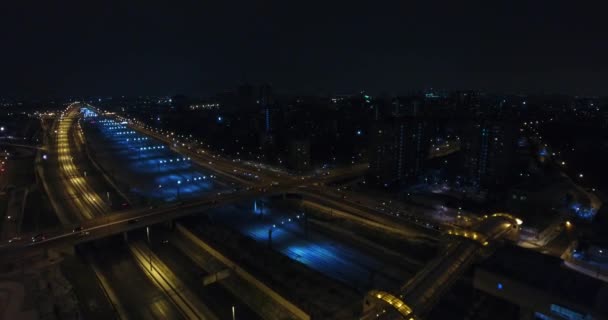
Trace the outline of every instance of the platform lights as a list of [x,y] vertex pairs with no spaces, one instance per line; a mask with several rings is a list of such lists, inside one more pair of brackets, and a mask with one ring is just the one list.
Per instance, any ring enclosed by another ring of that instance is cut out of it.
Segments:
[[[159,160],[159,163],[163,164],[168,162],[171,163],[175,161],[175,162],[186,161],[191,159],[189,157],[185,157],[183,158],[179,158],[164,160]],[[160,145],[161,149],[165,147]]]
[[146,137],[141,137],[139,138],[126,139],[126,141],[131,141],[129,140],[136,141],[145,141],[149,139]]
[[116,132],[116,135],[124,135],[131,134],[135,134],[135,131],[122,131],[120,132]]
[[[299,219],[304,217],[305,214],[303,213],[296,215],[296,219],[289,218],[286,220],[282,220],[280,221],[280,225],[285,225],[287,223],[294,222],[295,220],[299,220]],[[273,224],[272,227],[273,228],[277,228],[277,224]]]
[[147,147],[140,147],[139,150],[141,151],[154,150],[163,149],[166,147],[164,146],[151,146]]

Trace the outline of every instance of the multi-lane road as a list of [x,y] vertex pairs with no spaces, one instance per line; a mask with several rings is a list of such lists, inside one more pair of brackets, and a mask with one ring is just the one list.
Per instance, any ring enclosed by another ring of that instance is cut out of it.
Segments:
[[79,108],[70,107],[59,120],[55,149],[60,173],[64,177],[63,182],[64,190],[72,201],[78,210],[82,219],[90,219],[108,212],[109,207],[92,188],[85,177],[85,173],[80,171],[74,163],[74,148],[76,144],[74,140],[75,127],[80,113]]
[[[320,184],[331,181],[336,181],[350,177],[355,177],[364,174],[369,167],[368,163],[362,163],[350,166],[328,170],[313,176],[307,176],[293,175],[286,172],[274,169],[268,168],[264,165],[240,160],[241,159],[230,159],[206,149],[199,144],[176,137],[173,133],[166,132],[146,125],[138,121],[114,115],[121,122],[125,122],[130,123],[131,127],[147,135],[159,140],[172,147],[176,152],[192,158],[195,163],[204,168],[210,170],[227,179],[246,185],[254,186],[255,185],[277,183],[296,183],[304,181],[310,184],[314,182]],[[88,106],[100,114],[105,114],[103,110]]]
[[[63,186],[74,206],[72,214],[80,222],[78,226],[66,226],[63,231],[45,235],[33,237],[30,243],[28,238],[23,242],[16,242],[17,247],[9,249],[27,248],[36,247],[42,247],[64,243],[71,246],[80,241],[99,238],[112,232],[111,230],[122,224],[132,227],[136,227],[139,221],[121,219],[116,215],[106,215],[109,210],[107,205],[90,185],[85,172],[81,172],[74,163],[74,159],[79,143],[83,143],[84,139],[77,127],[80,114],[80,107],[76,104],[68,107],[61,117],[57,126],[56,145],[58,170],[63,177]],[[179,314],[184,318],[214,319],[208,308],[193,295],[185,289],[175,292],[175,288],[180,288],[184,286],[176,276],[169,271],[159,259],[151,259],[150,270],[144,260],[153,255],[144,243],[129,242],[128,246],[131,257],[110,265],[104,265],[91,259],[91,264],[104,290],[113,304],[119,318],[130,318],[134,312],[125,313],[124,299],[117,299],[116,285],[132,280],[124,277],[131,277],[138,273],[134,271],[132,266],[138,266],[147,277],[148,281],[141,281],[140,288],[150,292],[158,292],[160,296],[154,297],[155,302],[150,308],[144,309],[151,313],[151,318],[180,318]],[[112,271],[118,266],[130,268],[132,272],[116,274]],[[138,295],[133,295],[138,304],[145,303],[145,297]],[[119,278],[112,281],[106,281],[113,275]]]
[[[320,203],[341,209],[352,219],[376,227],[391,228],[407,237],[429,238],[428,233],[405,225],[395,225],[395,220],[371,214],[375,210],[356,202],[343,203],[342,199],[325,195],[323,184],[362,174],[369,167],[365,164],[332,170],[316,176],[297,176],[265,169],[224,158],[179,142],[171,136],[136,123],[133,127],[172,146],[173,150],[191,158],[198,165],[245,186],[243,190],[209,195],[188,201],[109,214],[109,208],[88,182],[86,175],[75,165],[73,156],[78,137],[76,127],[81,105],[73,104],[64,112],[57,125],[57,133],[54,147],[57,153],[57,161],[64,189],[80,222],[66,226],[61,230],[46,235],[34,243],[27,239],[0,246],[0,251],[10,253],[34,248],[71,247],[78,244],[171,220],[227,204],[273,194],[302,193]],[[436,293],[445,291],[451,280],[469,263],[480,244],[467,239],[454,242],[445,252],[440,261],[429,265],[404,288],[405,295],[411,297],[413,293],[424,301],[412,300],[415,308],[424,309],[423,304],[434,299]],[[181,286],[178,276],[165,276],[171,273],[165,269],[164,278],[152,268],[148,276],[182,314],[187,318],[189,313],[204,312],[205,306],[194,307],[182,296],[171,296],[166,288]],[[152,255],[144,243],[129,246],[132,259],[143,269],[145,254]],[[493,229],[482,223],[478,232],[488,235],[489,240],[502,233],[503,229]],[[500,216],[501,222],[503,226],[514,221]],[[163,267],[162,261],[157,259],[157,267]],[[157,312],[173,312],[161,308]]]

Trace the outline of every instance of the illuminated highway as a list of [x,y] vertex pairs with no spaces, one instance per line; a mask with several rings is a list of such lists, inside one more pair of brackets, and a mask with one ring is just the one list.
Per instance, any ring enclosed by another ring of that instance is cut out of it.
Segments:
[[15,143],[0,141],[0,146],[4,146],[13,147],[30,149],[39,150],[45,151],[46,149],[45,147],[41,146],[30,145],[24,144]]
[[93,190],[87,181],[84,173],[79,170],[74,163],[73,149],[71,148],[70,136],[73,132],[75,125],[80,113],[78,105],[71,105],[59,120],[56,141],[57,158],[59,165],[59,170],[64,178],[64,183],[65,191],[73,201],[83,219],[90,219],[96,216],[101,215],[109,211],[109,207]]
[[[138,312],[137,317],[154,318],[178,318],[177,314],[181,314],[185,319],[217,319],[199,299],[188,291],[174,274],[167,269],[159,259],[155,259],[145,244],[129,243],[128,247],[132,257],[121,262],[130,268],[134,264],[139,266],[141,271],[148,277],[148,282],[140,283],[140,289],[147,289],[150,293],[156,290],[151,287],[156,287],[161,296],[149,296],[136,294],[129,298],[119,299],[115,296],[122,294],[124,289],[116,290],[116,286],[129,281],[138,274],[132,268],[130,273],[113,273],[116,264],[104,265],[100,263],[92,262],[93,269],[112,302],[120,317],[126,317],[126,310],[131,309],[129,317]],[[60,119],[57,131],[57,156],[60,170],[67,179],[64,180],[68,194],[75,192],[81,193],[81,197],[71,197],[77,211],[83,218],[87,219],[86,223],[95,218],[104,218],[110,220],[116,216],[103,215],[108,209],[99,196],[90,186],[86,179],[86,172],[80,173],[74,163],[74,151],[82,152],[82,145],[85,141],[80,129],[74,132],[81,110],[87,118],[96,116],[86,109],[80,109],[80,104],[74,104],[69,106]],[[49,235],[29,244],[21,243],[21,245],[32,246],[40,245],[44,246],[54,241],[69,240],[90,240],[100,235],[96,228],[86,228],[81,225],[77,231],[73,230],[71,237],[66,229],[62,235]],[[125,301],[135,300],[137,304],[151,304],[149,308],[134,311],[130,306],[125,306]],[[146,268],[143,255],[150,256],[151,269]],[[113,276],[117,278],[112,281],[106,281]],[[177,292],[175,288],[183,288]],[[154,299],[152,303],[148,299]]]
[[412,222],[399,219],[383,214],[374,208],[370,208],[359,203],[355,203],[350,200],[346,200],[335,197],[321,188],[316,187],[312,188],[299,188],[298,192],[312,201],[309,205],[314,208],[318,208],[322,205],[340,210],[335,210],[331,213],[338,214],[344,212],[354,216],[357,221],[368,226],[405,237],[412,238],[418,238],[434,242],[435,238],[431,235],[437,231],[435,230],[430,231],[426,228],[418,228],[412,225]]
[[[335,211],[356,222],[410,237],[435,241],[427,232],[403,225],[396,225],[389,219],[375,215],[375,210],[351,201],[347,203],[323,193],[323,183],[361,174],[367,168],[366,164],[333,170],[328,175],[301,177],[263,170],[204,153],[178,147],[171,137],[147,131],[143,134],[131,129],[126,122],[96,116],[94,111],[83,109],[87,123],[109,147],[104,164],[110,167],[114,161],[113,174],[131,183],[131,188],[146,198],[155,198],[161,200],[156,204],[106,215],[108,206],[87,182],[85,174],[79,171],[73,160],[73,151],[86,141],[80,131],[75,131],[80,109],[73,104],[66,111],[58,123],[56,140],[57,156],[61,173],[65,178],[65,189],[76,209],[86,221],[82,222],[82,229],[75,233],[69,225],[62,230],[49,233],[42,241],[32,242],[27,239],[0,246],[3,252],[20,252],[29,248],[72,247],[76,244],[107,237],[215,208],[218,221],[222,221],[259,242],[265,242],[285,255],[337,280],[364,290],[375,287],[399,293],[393,297],[388,291],[372,290],[366,299],[372,299],[371,307],[364,310],[367,318],[382,316],[424,315],[474,259],[480,249],[517,226],[519,222],[507,215],[494,215],[485,219],[473,230],[452,230],[447,233],[457,237],[443,253],[403,286],[397,285],[405,278],[394,265],[385,265],[372,253],[336,240],[311,228],[306,228],[302,212],[295,210],[279,210],[253,202],[263,196],[300,193],[320,203],[340,210]],[[146,274],[187,319],[194,315],[213,318],[212,312],[206,313],[206,307],[187,292],[182,296],[172,296],[169,287],[182,286],[178,277],[157,258],[153,257],[144,243],[128,246],[133,258],[145,272],[145,258],[156,260],[157,270],[152,269]],[[215,180],[214,174],[247,185],[244,189],[230,187]],[[149,133],[173,143],[173,150],[166,144],[149,137]],[[242,209],[242,203],[251,203],[251,208]],[[101,159],[105,156],[97,149]],[[160,308],[158,312],[171,312]]]
[[201,146],[197,144],[180,140],[174,133],[153,128],[133,119],[128,119],[111,113],[107,113],[95,107],[88,105],[87,107],[99,114],[105,114],[110,118],[117,122],[124,123],[134,130],[142,132],[144,135],[152,137],[160,141],[174,150],[183,155],[191,158],[193,162],[205,169],[209,170],[226,179],[248,186],[268,185],[272,183],[289,184],[293,184],[299,182],[310,184],[314,183],[321,184],[325,182],[359,176],[365,173],[369,167],[367,163],[328,170],[323,175],[311,176],[297,176],[266,167],[261,164],[240,161],[240,159],[229,159],[205,149]]
[[[182,190],[167,188],[167,194],[160,193],[156,196],[166,201],[178,200],[179,193],[188,200],[135,210],[130,210],[109,215],[95,216],[81,224],[82,230],[75,233],[68,227],[61,232],[47,234],[47,239],[33,243],[28,242],[16,243],[9,248],[19,250],[25,247],[32,248],[41,247],[72,246],[78,243],[86,242],[180,217],[219,206],[224,206],[245,200],[257,198],[261,195],[282,194],[307,183],[312,185],[340,178],[341,174],[350,175],[360,169],[345,168],[328,175],[306,179],[290,178],[288,183],[284,182],[236,191],[225,192],[220,194],[213,192],[189,192],[185,183]],[[294,224],[276,228],[274,234],[276,249],[289,257],[344,283],[362,290],[366,290],[374,286],[392,288],[411,271],[405,273],[396,265],[383,263],[374,255],[311,230],[309,237],[302,237],[304,232],[300,225]],[[134,171],[154,179],[175,175],[185,182],[189,182],[183,171],[198,172],[182,155],[182,160],[160,166],[160,162],[179,155],[165,149],[145,136],[134,133],[120,124],[113,121],[99,118],[94,123],[112,144],[118,145],[116,159],[124,168],[125,172]],[[160,274],[153,269],[146,275],[162,292],[167,292],[171,286],[180,286],[178,278],[166,270]],[[144,245],[134,246],[129,244],[129,249],[140,268],[145,271],[145,255],[146,249]],[[187,313],[190,308],[187,302],[194,299],[167,295],[179,307],[180,313]],[[247,234],[248,230],[266,227],[245,219],[239,226],[242,232]],[[274,219],[289,219],[290,212],[275,212],[268,207],[265,213]],[[101,263],[100,277],[105,278],[119,277],[111,272],[105,264]],[[264,237],[263,233],[249,232],[248,234],[263,241]],[[67,161],[66,168],[73,174],[74,164]],[[160,307],[156,309],[163,314],[173,312]],[[154,265],[162,266],[162,261],[153,258]],[[222,218],[230,220],[232,216],[228,214],[220,214]],[[59,131],[63,133],[62,126],[66,125],[61,122]],[[83,207],[93,205],[89,201]],[[113,281],[109,281],[109,287],[113,286]],[[63,156],[62,160],[72,160]],[[224,207],[217,210],[227,211]],[[117,300],[126,300],[123,296]],[[199,311],[205,308],[194,308]],[[83,137],[75,136],[83,141]]]
[[124,245],[117,244],[111,249],[107,248],[97,249],[95,253],[90,255],[89,263],[95,271],[117,312],[118,317],[122,319],[186,319],[182,314],[166,296],[162,289],[155,285],[134,261],[133,256]]
[[244,190],[232,193],[216,194],[182,203],[173,203],[151,208],[134,209],[117,212],[109,215],[99,216],[81,223],[82,232],[87,233],[86,237],[81,236],[81,233],[74,233],[71,226],[67,226],[62,229],[47,233],[44,240],[32,242],[25,238],[19,241],[0,244],[0,251],[8,253],[13,252],[22,252],[26,249],[61,247],[72,247],[77,244],[99,239],[171,220],[205,211],[220,206],[254,199],[264,195],[283,194],[291,189],[287,186],[263,192],[258,189]]
[[261,319],[259,315],[224,286],[220,285],[205,285],[201,278],[209,274],[205,268],[205,264],[200,262],[209,259],[205,256],[195,246],[191,247],[191,244],[175,234],[175,232],[167,230],[162,227],[150,229],[152,248],[158,257],[173,273],[178,274],[184,283],[199,297],[213,307],[214,314],[221,319],[229,319],[231,316],[231,307],[235,306],[238,315],[237,319]]
[[178,308],[186,319],[208,319],[213,320],[217,318],[209,308],[201,302],[197,296],[183,283],[179,277],[142,242],[131,242],[129,248],[139,267],[148,277],[154,283],[161,289]]

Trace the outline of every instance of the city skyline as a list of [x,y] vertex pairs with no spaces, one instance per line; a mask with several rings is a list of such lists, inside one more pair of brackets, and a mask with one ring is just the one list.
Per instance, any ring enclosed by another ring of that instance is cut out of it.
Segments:
[[376,320],[608,320],[608,100],[608,46],[604,5],[515,0],[507,2],[405,2],[165,1],[73,0],[35,3],[25,0],[0,4],[0,264],[0,319],[36,320],[41,319]]

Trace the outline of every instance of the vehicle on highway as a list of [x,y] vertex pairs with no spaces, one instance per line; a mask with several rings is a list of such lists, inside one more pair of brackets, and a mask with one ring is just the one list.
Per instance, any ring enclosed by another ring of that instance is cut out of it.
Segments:
[[82,231],[83,227],[81,225],[77,225],[79,226],[74,227],[72,231],[73,233],[77,232]]
[[91,233],[88,231],[84,231],[80,233],[79,236],[81,237],[85,237],[89,235]]
[[9,243],[16,242],[14,241],[19,241],[23,238],[17,236],[15,237],[14,237],[8,240]]
[[39,233],[41,234],[38,234],[32,237],[32,242],[38,242],[46,239],[46,238],[45,234]]

